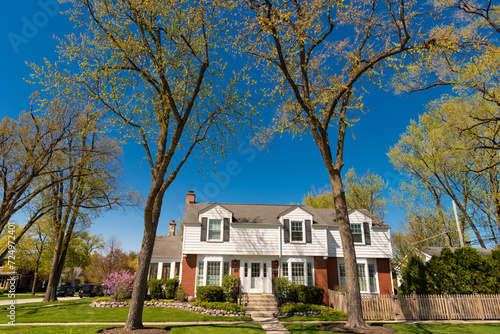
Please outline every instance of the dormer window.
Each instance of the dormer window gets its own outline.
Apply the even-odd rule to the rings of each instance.
[[[222,227],[221,220],[219,219],[209,219],[208,230],[208,241],[222,241]]]
[[[351,230],[354,243],[363,243],[363,234],[362,225],[359,223],[355,223],[357,224],[351,224]]]
[[[304,230],[303,221],[291,221],[291,241],[294,242],[303,242],[304,240]]]

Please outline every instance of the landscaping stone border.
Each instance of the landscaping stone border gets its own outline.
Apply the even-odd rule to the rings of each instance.
[[[274,316],[278,318],[281,317],[287,317],[310,316],[316,316],[321,314],[321,311],[308,311],[306,312],[296,312],[284,313],[280,312],[274,313]]]
[[[244,312],[237,312],[231,311],[210,309],[206,309],[201,307],[195,307],[188,303],[173,302],[169,303],[156,301],[157,302],[149,302],[145,301],[144,306],[165,307],[179,308],[198,313],[207,315],[220,316],[228,316],[233,317],[240,316],[244,316],[247,314]],[[116,302],[114,301],[101,301],[99,302],[93,302],[89,305],[92,307],[106,307],[110,308],[115,307],[125,307],[129,306],[130,302],[126,301],[125,302],[121,301]]]

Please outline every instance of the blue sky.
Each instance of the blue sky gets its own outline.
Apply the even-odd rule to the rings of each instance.
[[[279,204],[300,203],[303,197],[312,187],[321,188],[330,183],[319,152],[311,136],[305,135],[300,138],[285,135],[274,141],[270,148],[259,152],[254,146],[243,152],[232,152],[226,161],[218,163],[215,167],[218,172],[226,172],[231,177],[223,181],[209,174],[202,175],[197,172],[200,162],[193,158],[188,163],[166,193],[157,234],[168,234],[168,222],[183,217],[186,191],[193,190],[197,193],[197,200],[224,203],[266,203]],[[23,79],[29,77],[30,71],[25,62],[42,63],[44,58],[56,60],[55,48],[57,44],[53,37],[71,33],[74,28],[67,18],[57,12],[68,8],[68,4],[59,5],[55,0],[24,0],[3,2],[0,24],[0,39],[2,71],[0,78],[0,117],[17,118],[18,113],[29,108],[29,96],[37,87],[27,84]],[[365,98],[365,105],[371,111],[361,115],[361,119],[347,136],[344,172],[353,166],[360,175],[368,170],[382,176],[388,181],[390,187],[396,187],[400,178],[390,164],[386,155],[390,147],[396,143],[408,124],[424,111],[424,106],[428,101],[438,98],[443,91],[431,91],[409,95],[397,96],[384,90],[374,89]],[[118,209],[104,214],[93,223],[91,232],[106,237],[116,234],[124,250],[139,250],[142,241],[143,223],[141,210]],[[147,197],[150,183],[149,169],[141,147],[130,144],[124,147],[123,182]],[[390,206],[385,221],[396,230],[403,214],[395,207]],[[23,224],[23,216],[17,216],[15,222]],[[272,114],[274,110],[266,110],[266,119]]]

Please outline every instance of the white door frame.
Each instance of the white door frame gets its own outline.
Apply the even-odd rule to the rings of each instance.
[[[266,260],[258,259],[256,260],[248,260],[242,261],[242,268],[240,272],[244,275],[244,270],[245,262],[247,265],[247,277],[243,277],[242,284],[243,282],[243,290],[248,293],[272,293],[272,286],[271,281],[272,275],[271,260]],[[260,285],[259,284],[254,288],[252,290],[252,263],[259,263],[259,277],[255,278],[259,280]]]

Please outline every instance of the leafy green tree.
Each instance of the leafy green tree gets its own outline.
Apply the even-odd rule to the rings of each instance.
[[[344,163],[343,159],[346,130],[358,119],[354,112],[364,107],[361,100],[363,88],[361,81],[366,80],[381,86],[383,66],[396,66],[396,56],[423,47],[429,42],[423,34],[426,30],[428,15],[415,3],[376,1],[300,1],[244,0],[245,7],[239,19],[241,23],[239,43],[243,50],[253,57],[272,84],[265,97],[277,100],[277,112],[272,126],[263,132],[263,137],[286,131],[297,133],[310,133],[318,147],[329,176],[344,255],[348,295],[348,327],[365,327],[362,312],[354,245],[350,228],[346,198],[341,173]]]
[[[404,294],[408,295],[413,293],[420,294],[426,294],[428,293],[426,281],[426,268],[424,264],[421,259],[417,256],[411,256],[406,266],[403,271],[402,276],[404,282],[401,287]]]
[[[384,181],[380,175],[372,174],[369,170],[362,176],[357,175],[354,168],[350,168],[344,176],[344,181],[343,183],[348,209],[366,209],[383,219],[386,209],[387,201],[384,197],[384,192],[389,185]],[[303,204],[316,208],[334,208],[334,198],[331,190],[317,191],[314,190],[303,197]]]
[[[238,69],[228,68],[227,62],[223,59],[228,46],[225,42],[227,26],[224,13],[235,4],[231,1],[191,1],[183,0],[147,2],[106,0],[78,0],[73,2],[74,7],[69,11],[80,32],[61,41],[60,56],[65,61],[78,63],[78,73],[63,69],[47,62],[44,67],[33,65],[36,81],[42,81],[50,89],[57,87],[66,94],[78,94],[79,98],[94,101],[103,108],[126,138],[132,138],[144,148],[151,178],[151,186],[144,206],[144,234],[134,284],[133,294],[125,329],[130,330],[142,328],[142,313],[147,287],[147,274],[165,193],[191,155],[217,160],[225,157],[226,153],[236,142],[236,135],[244,132],[249,120],[253,118],[254,110],[246,105],[247,92],[239,90],[241,81],[247,79],[246,75]]]

